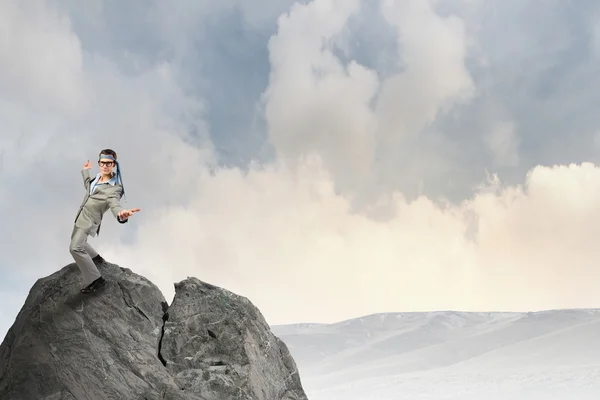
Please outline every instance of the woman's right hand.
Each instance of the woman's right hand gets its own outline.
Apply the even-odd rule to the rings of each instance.
[[[83,168],[86,169],[91,169],[92,167],[92,165],[89,159],[84,165]]]

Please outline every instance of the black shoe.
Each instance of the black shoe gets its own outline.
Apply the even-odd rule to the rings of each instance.
[[[99,254],[93,258],[92,259],[92,260],[96,266],[97,267],[105,263],[105,261]]]

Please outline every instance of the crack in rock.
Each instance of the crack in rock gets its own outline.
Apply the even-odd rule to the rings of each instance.
[[[163,314],[163,319],[162,317],[163,323],[161,329],[161,333],[160,338],[158,344],[158,357],[161,362],[165,367],[167,366],[167,362],[164,358],[162,354],[162,346],[165,330],[165,325],[168,320],[169,315],[164,306],[165,303],[163,303],[163,310],[165,310]]]

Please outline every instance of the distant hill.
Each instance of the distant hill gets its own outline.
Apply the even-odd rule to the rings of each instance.
[[[572,399],[583,400],[600,398],[600,309],[574,309],[523,313],[467,312],[442,311],[438,312],[392,313],[370,315],[333,324],[301,324],[273,326],[272,331],[286,343],[298,365],[307,395],[311,400],[424,399],[488,400],[493,399]]]

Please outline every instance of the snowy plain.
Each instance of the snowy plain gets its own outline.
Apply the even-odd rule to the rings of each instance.
[[[482,312],[455,312],[451,311],[377,314],[331,324],[298,324],[273,326],[271,330],[287,344],[298,366],[303,386],[310,400],[399,400],[404,399],[439,400],[600,400],[600,309],[573,309],[522,313]]]

